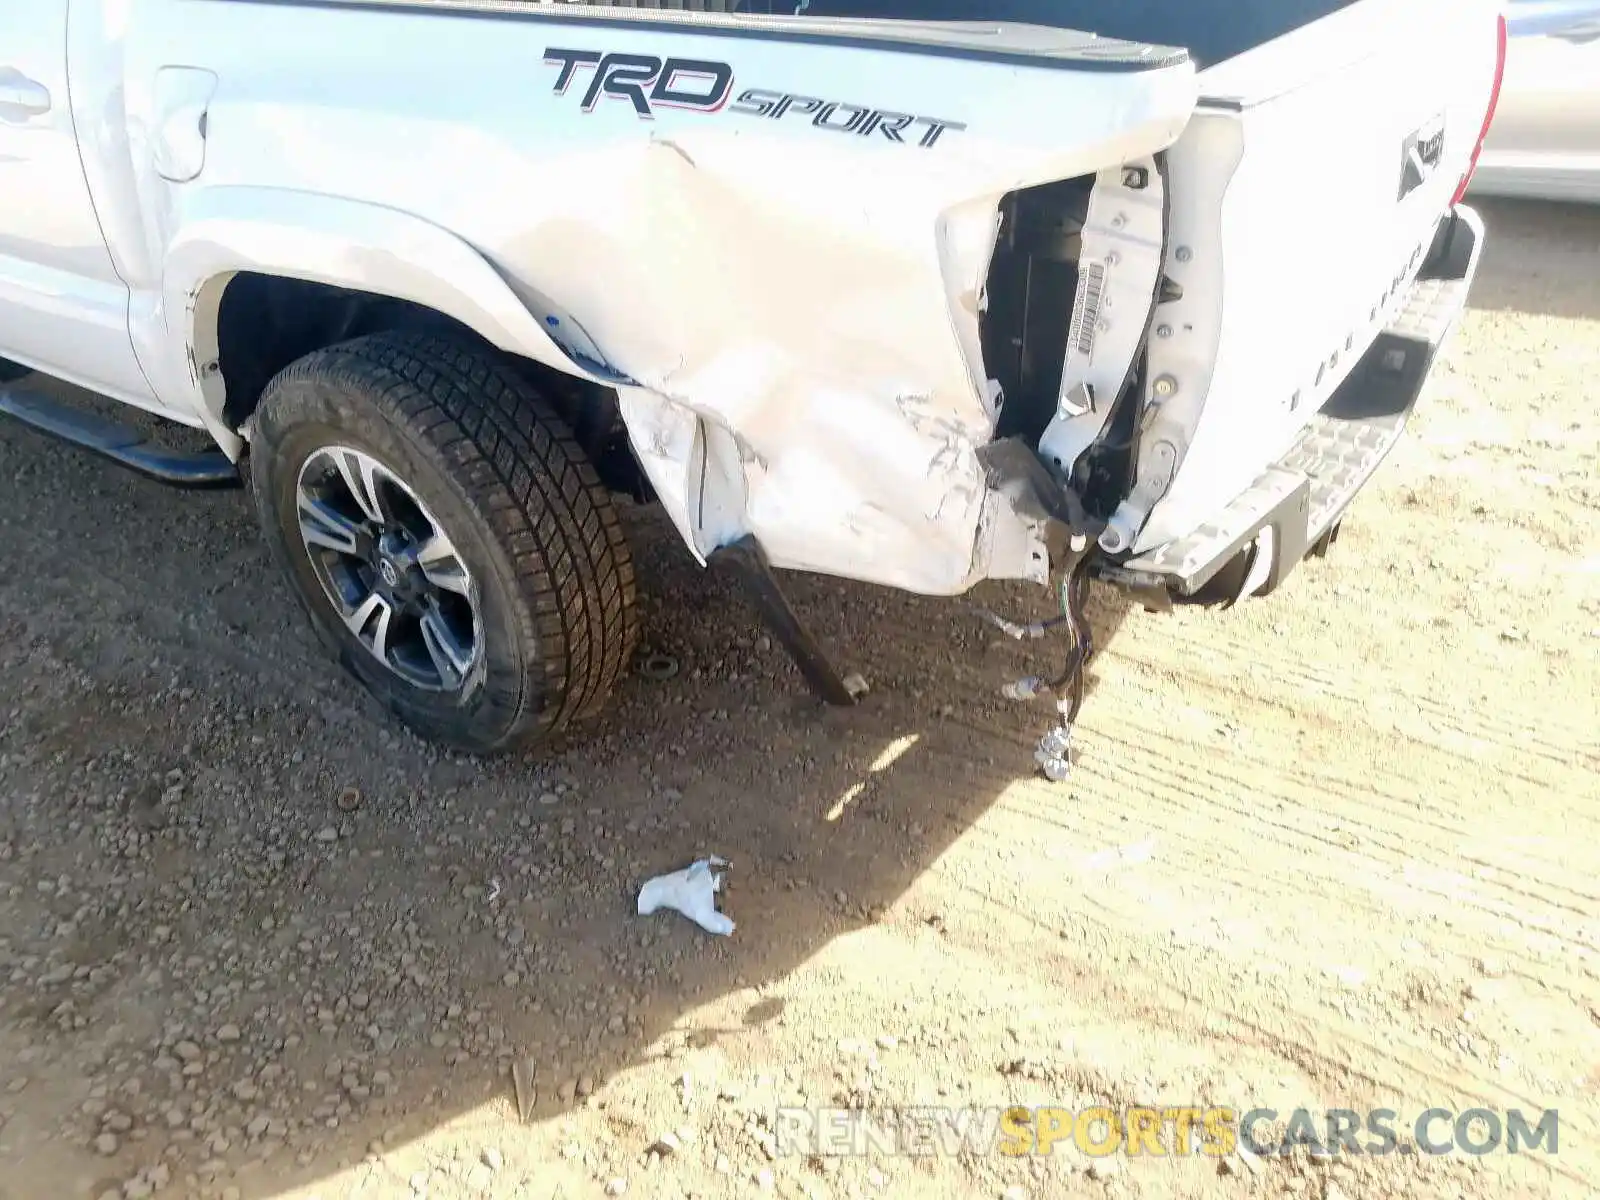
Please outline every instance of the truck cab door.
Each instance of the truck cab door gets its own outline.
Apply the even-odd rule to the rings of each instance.
[[[150,406],[152,393],[135,357],[128,328],[128,289],[117,274],[106,245],[85,178],[69,102],[66,42],[69,0],[30,0],[0,6],[0,355],[138,405]]]

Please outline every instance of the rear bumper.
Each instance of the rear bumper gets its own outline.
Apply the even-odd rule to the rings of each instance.
[[[1101,579],[1144,591],[1166,591],[1178,599],[1223,594],[1231,600],[1271,592],[1314,549],[1325,547],[1336,535],[1341,518],[1402,434],[1433,364],[1462,312],[1481,257],[1485,227],[1471,208],[1457,207],[1442,224],[1406,305],[1285,454],[1217,515],[1190,535],[1124,561],[1100,560],[1097,571]]]

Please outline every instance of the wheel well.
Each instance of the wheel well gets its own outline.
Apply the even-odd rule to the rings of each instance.
[[[565,374],[537,361],[499,350],[457,319],[411,301],[300,279],[241,271],[228,281],[218,306],[218,363],[225,391],[223,420],[238,432],[252,416],[269,382],[288,365],[317,350],[373,333],[400,331],[430,332],[469,341],[513,364],[563,417],[609,489],[646,499],[649,486],[629,447],[615,390]]]

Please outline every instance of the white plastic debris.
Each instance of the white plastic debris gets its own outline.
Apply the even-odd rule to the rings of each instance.
[[[720,890],[724,877],[712,868],[728,866],[727,861],[714,855],[695,862],[682,870],[650,879],[641,888],[637,905],[639,916],[648,915],[665,908],[681,913],[711,933],[724,936],[730,935],[735,929],[734,922],[715,908],[715,894]]]

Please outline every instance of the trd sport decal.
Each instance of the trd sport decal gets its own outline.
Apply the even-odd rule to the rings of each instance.
[[[627,101],[641,119],[653,119],[656,108],[665,107],[712,113],[723,111],[764,119],[807,118],[815,129],[866,137],[880,135],[892,142],[930,148],[937,144],[946,131],[964,131],[964,123],[779,91],[746,88],[729,104],[733,89],[733,71],[729,64],[715,61],[551,48],[546,51],[545,62],[558,68],[553,91],[564,96],[580,78],[585,85],[581,101],[582,112],[592,112],[603,97]]]
[[[602,96],[630,101],[639,117],[652,119],[654,106],[680,107],[715,113],[725,105],[733,80],[732,68],[725,63],[677,58],[663,60],[658,57],[551,48],[546,50],[545,63],[560,67],[553,89],[558,96],[566,93],[581,69],[595,68],[582,100],[582,111],[591,112]]]
[[[746,89],[732,105],[733,112],[780,121],[791,114],[811,117],[811,124],[816,128],[866,137],[879,133],[895,143],[906,143],[908,133],[918,146],[929,148],[935,145],[947,130],[964,130],[965,124],[935,118],[877,109],[845,102],[757,89]]]

